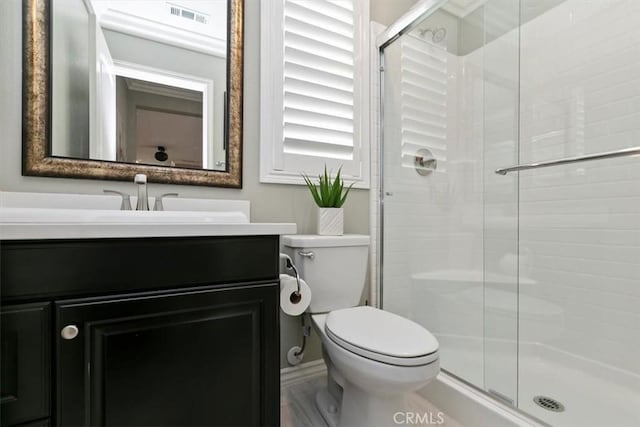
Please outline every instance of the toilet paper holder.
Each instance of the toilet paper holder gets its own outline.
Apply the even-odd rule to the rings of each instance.
[[[300,363],[306,347],[307,339],[311,332],[311,327],[306,325],[305,326],[304,313],[301,317],[302,335],[302,342],[300,346],[295,346],[290,349],[287,356],[288,362],[292,365],[296,365]],[[300,277],[297,269],[290,256],[281,252],[279,257],[285,261],[285,265],[288,270],[292,270],[296,278],[297,290],[290,298],[291,302],[295,303],[299,302],[302,297],[300,293]],[[311,253],[300,253],[301,256],[313,258],[314,255],[312,251]]]
[[[293,271],[296,279],[297,290],[291,297],[291,303],[295,303],[299,302],[301,298],[300,291],[301,287],[300,286],[300,279],[298,271],[290,256],[286,255],[287,254],[280,253],[280,258],[285,260],[285,264],[286,268]],[[298,300],[294,300],[296,297]]]

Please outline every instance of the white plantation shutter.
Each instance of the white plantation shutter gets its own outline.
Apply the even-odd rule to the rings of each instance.
[[[401,74],[402,160],[404,166],[414,168],[414,156],[422,147],[430,150],[438,161],[437,173],[446,171],[447,146],[447,80],[448,59],[445,47],[416,37],[404,37],[402,41]]]
[[[262,74],[262,123],[261,180],[265,182],[288,182],[301,183],[300,173],[318,174],[326,166],[335,172],[341,166],[346,180],[359,182],[361,187],[368,186],[368,165],[363,165],[363,158],[368,158],[368,146],[364,147],[363,138],[369,133],[364,131],[369,122],[362,118],[368,114],[367,92],[368,76],[355,76],[363,59],[356,55],[363,38],[359,27],[362,21],[356,10],[361,0],[271,0],[267,3],[280,3],[281,8],[274,7],[269,18],[263,17]],[[264,69],[265,61],[271,70]]]
[[[354,77],[354,40],[353,5],[351,1],[332,2],[324,0],[285,0],[284,15],[284,110],[283,118],[284,134],[284,153],[348,160],[353,159]]]

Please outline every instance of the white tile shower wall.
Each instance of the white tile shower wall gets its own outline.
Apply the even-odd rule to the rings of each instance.
[[[520,173],[520,227],[521,273],[533,281],[521,286],[520,311],[533,316],[528,320],[522,317],[520,335],[521,341],[538,341],[561,350],[638,374],[640,370],[637,355],[640,350],[640,193],[640,158],[628,158],[570,165]],[[636,0],[568,0],[521,27],[521,162],[539,161],[599,152],[640,145],[640,2]],[[551,318],[558,310],[562,315]]]

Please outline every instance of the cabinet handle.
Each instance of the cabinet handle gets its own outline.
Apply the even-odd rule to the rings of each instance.
[[[79,330],[77,326],[73,325],[69,325],[64,327],[61,331],[61,335],[63,339],[67,340],[71,340],[77,337],[79,332]]]
[[[4,404],[17,401],[17,397],[13,395],[8,393],[3,392],[1,393],[0,394],[0,404],[4,405]]]

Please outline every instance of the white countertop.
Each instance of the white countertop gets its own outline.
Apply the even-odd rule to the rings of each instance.
[[[296,224],[288,223],[257,223],[235,224],[178,224],[174,223],[165,225],[161,224],[36,224],[12,224],[0,223],[0,240],[29,240],[54,239],[122,238],[167,237],[225,236],[273,235],[292,234],[296,232]]]
[[[245,201],[230,201],[189,199],[167,200],[165,206],[174,210],[157,211],[120,211],[112,206],[119,206],[119,199],[108,196],[85,196],[47,195],[41,198],[36,194],[21,193],[19,197],[14,193],[7,197],[7,193],[2,193],[2,203],[0,203],[0,240],[73,239],[106,238],[183,237],[271,235],[296,234],[297,226],[293,223],[249,223],[249,203]],[[53,196],[58,204],[50,208]],[[66,197],[74,202],[59,203]],[[90,205],[82,204],[91,201]],[[88,206],[98,207],[93,209]]]

